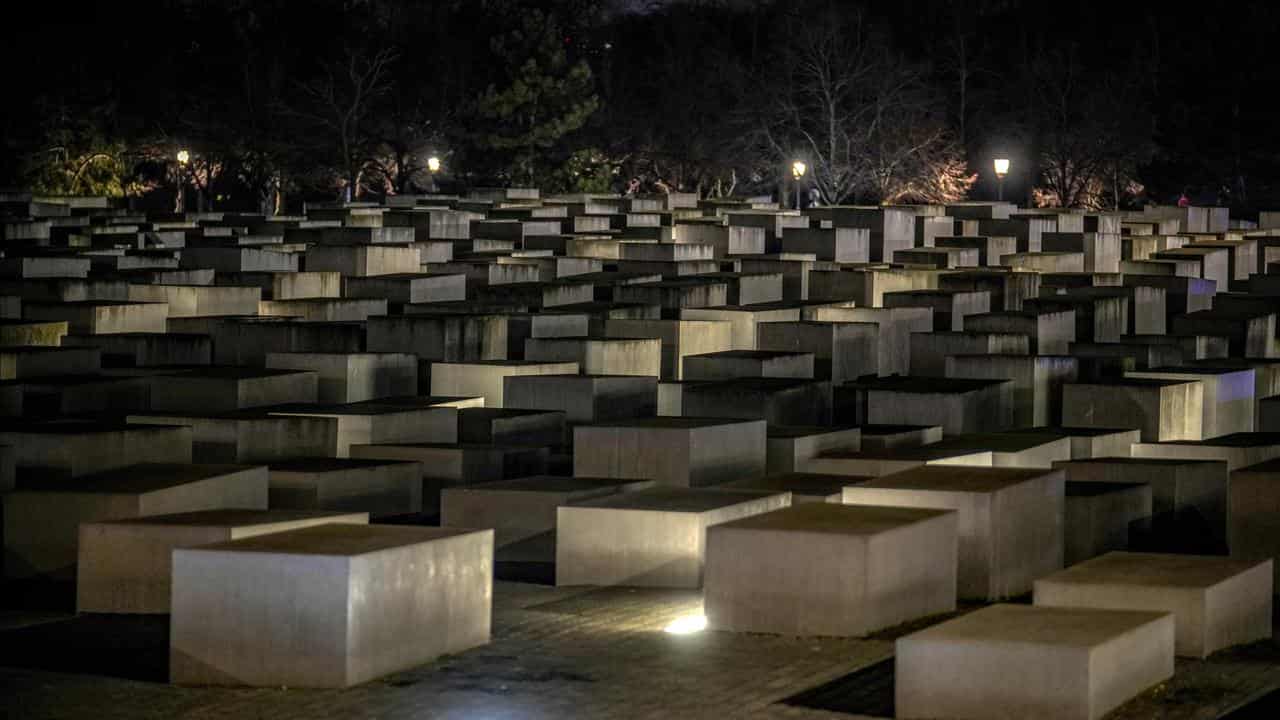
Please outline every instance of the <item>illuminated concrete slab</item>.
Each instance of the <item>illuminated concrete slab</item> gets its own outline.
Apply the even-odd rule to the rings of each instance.
[[[1115,457],[1129,457],[1131,453],[1131,446],[1140,441],[1140,431],[1124,429],[1065,427],[1059,426],[1039,426],[1041,427],[1021,428],[1009,432],[1065,437],[1069,439],[1071,444],[1071,459],[1085,459]]]
[[[574,363],[584,374],[613,375],[658,376],[662,371],[662,343],[656,338],[563,338],[529,338],[525,340],[524,356],[527,361]],[[563,368],[554,372],[566,372]]]
[[[628,481],[613,479],[551,476],[544,475],[482,483],[468,486],[444,488],[441,495],[441,526],[450,527],[493,528],[495,533],[495,547],[502,547],[543,533],[556,531],[557,507],[604,496],[649,489],[656,484],[652,481]]]
[[[1255,385],[1255,372],[1252,368],[1218,369],[1207,367],[1187,368],[1159,368],[1138,372],[1126,372],[1126,377],[1150,378],[1201,382],[1203,395],[1202,436],[1207,439],[1231,434],[1252,432],[1254,428],[1256,398]]]
[[[952,465],[992,467],[993,455],[990,450],[936,448],[931,445],[917,447],[906,445],[882,449],[865,449],[853,452],[841,451],[829,451],[811,459],[803,465],[803,472],[855,476],[880,477],[927,465]]]
[[[348,687],[489,642],[492,595],[493,540],[491,531],[375,525],[329,524],[174,551],[169,679],[179,685],[246,685],[264,687]]]
[[[766,423],[762,420],[742,420],[684,417],[657,417],[618,421],[575,427],[574,432],[574,476],[657,480],[659,484],[676,487],[698,487],[747,476],[764,474],[767,466]]]
[[[269,353],[266,357],[266,367],[272,369],[286,369],[312,371],[318,375],[316,402],[333,404],[358,402],[392,396],[415,395],[418,391],[418,358],[409,353]]]
[[[554,374],[545,375],[511,376],[504,378],[504,402],[515,408],[564,411],[567,423],[589,423],[655,415],[657,403],[657,378],[633,376],[598,376]]]
[[[1062,387],[1067,383],[1077,381],[1079,373],[1078,361],[1075,357],[1040,355],[987,355],[950,355],[945,358],[945,377],[952,378],[1008,379],[1012,381],[1013,422],[1016,427],[1056,424],[1061,418]]]
[[[874,379],[865,379],[846,384],[846,391],[852,392],[856,423],[940,425],[946,434],[1002,431],[1012,427],[1013,399],[1013,382],[1008,380],[969,379],[905,376],[897,376]]]
[[[862,441],[862,450],[880,450],[904,447],[918,447],[940,441],[943,436],[942,427],[937,425],[903,425],[881,424],[861,424],[860,428]]]
[[[734,347],[732,338],[733,328],[729,322],[718,320],[698,320],[683,318],[678,320],[661,319],[651,320],[611,319],[605,323],[604,334],[610,338],[657,338],[660,342],[661,354],[660,375],[663,379],[676,380],[685,379],[685,357],[730,350]],[[595,374],[656,374],[651,372],[632,372],[622,373],[588,369],[584,365],[584,372]]]
[[[1071,482],[1065,484],[1065,514],[1064,565],[1069,566],[1111,551],[1128,549],[1131,526],[1149,519],[1153,513],[1152,488],[1145,483]]]
[[[278,416],[329,418],[337,421],[336,443],[333,454],[340,458],[349,457],[351,445],[364,444],[410,442],[451,442],[456,438],[458,409],[432,406],[426,403],[402,403],[371,400],[362,402],[328,405],[282,405],[269,409],[270,414]]]
[[[775,633],[787,635],[859,636],[916,619],[955,610],[956,601],[957,514],[952,511],[909,508],[807,503],[720,524],[708,529],[704,589],[704,610],[709,628],[726,631]]]
[[[767,470],[771,473],[795,472],[802,469],[811,459],[828,452],[857,452],[861,447],[861,429],[854,427],[829,427],[770,425],[767,430]]]
[[[1140,429],[1142,442],[1161,442],[1177,440],[1198,440],[1202,438],[1203,404],[1203,385],[1198,381],[1189,381],[1128,378],[1111,381],[1067,384],[1063,386],[1063,425],[1080,427],[1131,427]]]
[[[76,583],[78,612],[136,614],[167,614],[170,608],[172,551],[176,548],[198,546],[329,523],[368,524],[368,513],[311,512],[307,511],[230,509],[202,511],[83,523],[80,528]]]
[[[418,513],[422,510],[421,468],[417,462],[340,458],[303,458],[273,463],[269,466],[269,505],[272,509],[364,512],[375,518]]]
[[[43,321],[66,321],[70,333],[85,335],[140,332],[163,333],[167,330],[168,306],[164,303],[125,302],[98,300],[52,303],[30,302],[24,303],[23,314],[24,319]]]
[[[993,467],[1050,468],[1054,462],[1071,460],[1070,442],[1069,438],[1051,434],[1041,435],[1030,433],[976,433],[944,436],[941,442],[931,445],[930,449],[970,452],[991,451]]]
[[[746,419],[762,419],[773,425],[824,425],[831,422],[831,384],[825,381],[779,378],[739,378],[730,380],[681,383],[680,414],[695,417],[716,417]]]
[[[1064,477],[1061,470],[989,468],[953,466],[927,466],[869,480],[844,488],[844,504],[939,508],[959,511],[959,597],[966,599],[994,600],[1016,596],[1031,590],[1033,580],[1063,567]]]
[[[1219,460],[1226,462],[1229,471],[1256,464],[1280,457],[1280,432],[1241,432],[1198,441],[1175,441],[1159,443],[1142,442],[1132,445],[1132,456],[1136,458]]]
[[[702,583],[707,527],[785,507],[791,503],[789,494],[685,488],[656,488],[578,502],[558,508],[556,566],[556,585],[612,585],[679,588],[699,588]]]
[[[1175,617],[1175,651],[1177,655],[1201,658],[1224,648],[1270,638],[1272,633],[1273,560],[1245,562],[1219,557],[1118,552],[1112,552],[1035,581],[1034,602],[1038,606],[1152,611],[1173,613]]]
[[[68,479],[40,481],[39,485],[14,491],[4,497],[5,572],[8,577],[27,577],[35,575],[74,576],[80,523],[101,520],[225,508],[267,509],[267,469],[261,466],[166,464],[135,465],[105,472]]]
[[[519,376],[578,374],[580,364],[575,361],[570,362],[554,361],[545,362],[531,361],[480,361],[474,362],[434,362],[431,366],[431,395],[476,396],[485,397],[485,407],[504,407],[504,378]]]
[[[746,306],[727,306],[708,308],[686,308],[681,310],[680,317],[686,320],[707,320],[728,322],[730,326],[730,350],[759,350],[757,343],[757,326],[761,323],[771,322],[800,321],[801,307],[792,303],[774,303]]]
[[[1171,677],[1174,671],[1174,616],[1169,613],[994,605],[898,639],[895,656],[895,711],[898,718],[948,717],[969,720],[1020,720],[1031,717],[1049,720],[1097,720],[1132,697]]]

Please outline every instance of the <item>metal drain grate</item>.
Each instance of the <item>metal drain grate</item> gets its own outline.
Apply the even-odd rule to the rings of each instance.
[[[890,657],[823,684],[788,697],[778,702],[788,705],[832,712],[890,718],[894,717],[894,685],[895,673],[894,658]]]

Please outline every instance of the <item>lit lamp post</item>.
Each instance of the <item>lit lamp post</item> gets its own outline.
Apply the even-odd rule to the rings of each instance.
[[[441,170],[441,159],[437,156],[430,156],[427,161],[427,167],[431,176],[430,188],[430,192],[436,192],[437,188],[435,178],[436,174]]]
[[[180,167],[179,172],[176,203],[176,211],[180,213],[185,213],[185,184],[187,171],[187,167],[190,161],[190,154],[188,150],[184,149],[180,149],[176,155],[176,159]]]
[[[801,188],[800,183],[807,170],[807,165],[803,162],[798,160],[792,163],[791,169],[796,185],[796,197],[795,208],[800,211],[801,205]]]
[[[1003,201],[1003,185],[1004,179],[1008,173],[1010,168],[1010,160],[1007,158],[996,158],[993,163],[998,185],[998,201]]]

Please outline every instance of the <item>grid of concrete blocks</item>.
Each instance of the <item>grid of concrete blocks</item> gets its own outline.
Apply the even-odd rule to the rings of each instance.
[[[704,615],[682,619],[670,630],[858,637],[915,622],[896,643],[896,706],[899,717],[1097,718],[1173,674],[1175,656],[1197,657],[1271,636],[1273,558],[1280,549],[1280,282],[1280,223],[1231,221],[1223,208],[1150,207],[1140,212],[1082,212],[977,202],[943,206],[781,208],[767,199],[701,200],[695,196],[543,196],[535,189],[490,189],[463,196],[395,196],[380,204],[307,205],[304,215],[142,214],[105,199],[0,194],[0,452],[5,578],[74,580],[80,612],[170,614],[170,678],[177,685],[347,687],[490,642],[494,570],[500,562],[553,565],[556,585],[702,588]]]

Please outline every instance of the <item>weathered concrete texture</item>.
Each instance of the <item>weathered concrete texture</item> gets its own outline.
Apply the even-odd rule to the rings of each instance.
[[[1055,462],[1071,460],[1070,439],[1059,435],[1047,434],[1005,432],[1001,433],[981,433],[947,435],[939,442],[927,447],[931,449],[967,452],[992,452],[992,467],[1036,468],[1050,468]]]
[[[678,380],[684,378],[684,357],[733,349],[733,329],[730,323],[720,320],[697,320],[684,318],[679,320],[608,320],[603,333],[610,338],[657,338],[661,344],[661,369],[660,376],[664,379]],[[597,374],[636,374],[649,375],[656,374],[646,365],[643,372],[606,372],[584,368],[584,373]],[[632,349],[626,352],[633,355],[636,350]]]
[[[275,510],[218,509],[126,519],[83,523],[80,528],[76,584],[78,613],[167,614],[170,609],[172,552],[175,548],[199,546],[327,523],[367,524],[369,514]]]
[[[992,467],[993,455],[990,450],[981,450],[936,448],[932,445],[923,446],[904,445],[892,447],[881,447],[853,452],[830,451],[809,460],[802,468],[805,472],[843,475],[857,477],[881,477],[927,465],[956,465],[980,467]]]
[[[1075,310],[1031,310],[1027,304],[1022,311],[998,312],[967,315],[964,320],[964,331],[976,332],[1021,334],[1029,337],[1029,353],[1045,355],[1067,355],[1069,345],[1076,340]]]
[[[140,426],[180,426],[191,438],[191,459],[198,463],[263,463],[303,456],[328,456],[336,452],[338,424],[336,419],[324,418],[273,416],[260,409],[226,413],[209,413],[137,414],[128,416],[128,422]]]
[[[881,424],[940,425],[947,434],[1000,431],[1012,427],[1012,381],[921,377],[890,377],[850,383],[847,387],[853,390],[856,422]]]
[[[421,468],[416,462],[333,458],[307,458],[273,463],[270,467],[269,501],[271,509],[364,512],[374,518],[419,513],[422,508]]]
[[[1118,457],[1130,457],[1132,445],[1140,440],[1140,432],[1136,430],[1100,428],[1087,428],[1052,426],[1042,426],[1031,428],[1023,428],[1012,431],[1044,435],[1051,435],[1069,438],[1071,443],[1071,459],[1084,459]]]
[[[934,328],[928,308],[912,307],[886,308],[854,308],[851,303],[839,303],[835,305],[808,307],[802,313],[802,318],[810,321],[832,322],[874,323],[878,328],[875,346],[877,372],[881,375],[904,374],[910,371],[911,338],[913,333],[928,332]]]
[[[415,356],[405,353],[269,353],[266,357],[266,367],[270,369],[287,369],[312,371],[318,375],[316,403],[351,403],[391,396],[416,394],[418,387],[418,362]]]
[[[1007,379],[1012,381],[1013,427],[1022,427],[1052,425],[1060,422],[1062,412],[1061,401],[1063,385],[1078,380],[1078,360],[1069,356],[1023,355],[950,355],[945,358],[945,376],[951,378]]]
[[[1198,534],[1197,541],[1222,543],[1226,536],[1227,497],[1229,480],[1226,463],[1218,461],[1136,458],[1098,458],[1091,460],[1076,460],[1066,463],[1056,463],[1055,467],[1063,469],[1069,482],[1147,483],[1152,489],[1154,520],[1192,524],[1185,529]]]
[[[501,547],[556,530],[557,507],[600,497],[649,489],[656,484],[652,481],[630,481],[602,478],[569,477],[540,475],[510,480],[502,480],[466,486],[444,488],[441,495],[441,526],[448,527],[492,528],[495,533],[495,547]]]
[[[1014,333],[956,332],[913,333],[910,338],[911,372],[912,376],[937,377],[947,377],[948,357],[957,356],[982,356],[1003,355],[1024,356],[1030,353],[1030,340],[1027,335]]]
[[[766,423],[762,420],[739,420],[685,417],[656,417],[579,426],[574,429],[574,476],[657,480],[659,484],[677,487],[700,487],[753,474],[764,474],[767,466]]]
[[[505,360],[508,356],[508,320],[506,316],[478,314],[474,315],[414,315],[370,318],[367,324],[368,348],[370,352],[399,352],[415,354],[424,360],[456,362],[490,360]]]
[[[267,470],[261,466],[166,464],[154,463],[136,465],[71,479],[46,480],[6,495],[4,499],[5,571],[7,577],[28,577],[36,575],[73,576],[77,555],[79,525],[83,522],[222,508],[267,509]]]
[[[747,306],[729,306],[709,308],[687,308],[681,310],[680,317],[685,320],[703,320],[729,322],[730,327],[730,350],[757,350],[757,324],[767,322],[800,321],[801,306],[785,303]]]
[[[1280,460],[1270,460],[1265,462],[1236,470],[1230,474],[1228,517],[1228,544],[1232,559],[1253,561],[1280,557]],[[1276,568],[1276,579],[1280,581],[1280,568]]]
[[[903,447],[918,447],[937,442],[943,438],[942,427],[937,425],[919,425],[862,424],[860,427],[863,450],[882,450]]]
[[[767,431],[767,470],[771,473],[786,473],[799,471],[812,459],[824,453],[836,451],[840,452],[857,451],[861,448],[861,429],[854,427],[843,428],[775,425],[770,424]]]
[[[1198,381],[1189,381],[1127,378],[1108,382],[1070,383],[1063,386],[1063,424],[1068,426],[1089,427],[1138,427],[1143,442],[1158,442],[1201,439],[1203,415],[1203,385]]]
[[[715,417],[765,420],[772,425],[823,425],[831,422],[831,383],[822,381],[776,378],[737,378],[739,379],[704,382],[689,382],[683,384],[680,410],[682,415],[694,417]]]
[[[1226,462],[1229,471],[1260,463],[1280,456],[1280,433],[1237,433],[1200,441],[1183,441],[1163,443],[1135,443],[1132,447],[1132,457],[1151,458],[1218,460]]]
[[[332,452],[323,453],[341,458],[349,457],[351,446],[357,444],[411,442],[453,442],[457,435],[457,408],[434,406],[429,402],[387,402],[372,400],[363,402],[331,405],[281,405],[268,409],[271,415],[334,419],[337,424],[335,445]]]
[[[168,317],[201,317],[225,315],[253,315],[258,313],[258,304],[261,299],[261,289],[257,287],[182,285],[151,285],[129,284],[128,299],[133,302],[164,303],[168,304]]]
[[[348,687],[490,641],[493,549],[492,531],[343,524],[330,524],[174,551],[172,618],[170,637],[170,678],[175,684],[319,687]]]
[[[233,367],[210,367],[210,368],[153,376],[151,410],[158,412],[225,412],[286,403],[313,403],[317,401],[318,374],[310,371],[262,369]]]
[[[251,319],[229,319],[216,322],[212,328],[215,364],[263,367],[267,353],[274,352],[305,352],[338,353],[365,351],[364,327],[357,323],[325,323],[294,321],[278,318],[255,318]]]
[[[1152,490],[1146,483],[1067,482],[1065,491],[1065,515],[1064,564],[1069,567],[1077,563],[1114,550],[1122,550],[1128,547],[1130,527],[1151,517],[1153,513]]]
[[[736,378],[786,378],[813,379],[815,372],[814,353],[758,350],[729,350],[688,356],[683,359],[683,378],[690,381],[707,380],[724,380]]]
[[[707,530],[704,600],[708,628],[740,632],[763,632],[793,635],[859,636],[916,619],[953,611],[956,597],[957,513],[948,511],[906,508],[806,503],[718,525]]]
[[[162,333],[167,329],[168,306],[164,303],[121,302],[102,301],[84,301],[80,302],[46,303],[28,302],[23,305],[23,318],[40,321],[66,321],[70,333],[90,335],[139,332]]]
[[[813,354],[815,361],[815,377],[830,380],[835,384],[851,381],[863,376],[879,374],[878,325],[870,322],[837,322],[797,321],[793,322],[762,322],[757,325],[757,349],[778,352],[801,352]]]
[[[933,320],[933,330],[938,332],[962,331],[964,317],[971,314],[987,313],[991,311],[991,292],[984,291],[916,290],[888,293],[884,295],[883,301],[886,308],[915,307],[929,308],[932,312]]]
[[[1126,373],[1126,377],[1150,378],[1200,382],[1203,394],[1202,437],[1208,439],[1230,434],[1254,431],[1256,372],[1252,369],[1218,369],[1200,366],[1192,368],[1154,368],[1146,371]]]
[[[21,480],[25,476],[38,480],[51,477],[74,477],[121,468],[140,463],[190,463],[192,459],[192,433],[188,428],[170,425],[160,427],[132,424],[79,421],[62,421],[55,423],[36,423],[8,420],[0,425],[0,445],[12,446],[17,477]]]
[[[512,407],[519,408],[563,411],[567,422],[576,424],[607,421],[636,417],[652,416],[657,410],[657,378],[633,376],[596,376],[553,374],[549,375],[515,375],[504,377],[504,402]]]
[[[439,510],[442,488],[546,474],[549,453],[546,447],[504,445],[440,443],[386,443],[351,446],[351,458],[416,461],[420,465],[422,481],[422,511],[431,515]]]
[[[656,338],[614,338],[530,338],[525,341],[524,358],[530,362],[574,362],[584,374],[611,375],[659,376],[662,368],[662,343]]]
[[[844,504],[897,506],[953,509],[959,512],[959,570],[958,591],[961,598],[992,600],[1011,597],[1030,591],[1033,580],[1063,567],[1064,477],[1063,471],[949,466],[930,466],[912,469],[844,488]]]
[[[1272,560],[1245,562],[1218,557],[1140,553],[1112,552],[1035,581],[1034,601],[1037,606],[1134,610],[1174,613],[1175,621],[1175,650],[1177,655],[1202,658],[1221,649],[1272,637]]]
[[[434,362],[431,367],[431,394],[439,396],[483,396],[487,407],[504,407],[504,378],[520,376],[578,374],[579,362],[547,361],[476,361],[472,362]]]
[[[1020,720],[1033,717],[1049,720],[1097,720],[1130,698],[1174,675],[1174,615],[1167,613],[995,605],[898,639],[895,663],[895,711],[898,718],[950,717],[977,720]]]
[[[774,493],[684,488],[657,488],[578,502],[558,508],[556,570],[556,585],[612,585],[685,588],[696,588],[702,585],[707,527],[789,506],[791,497],[786,493]]]

